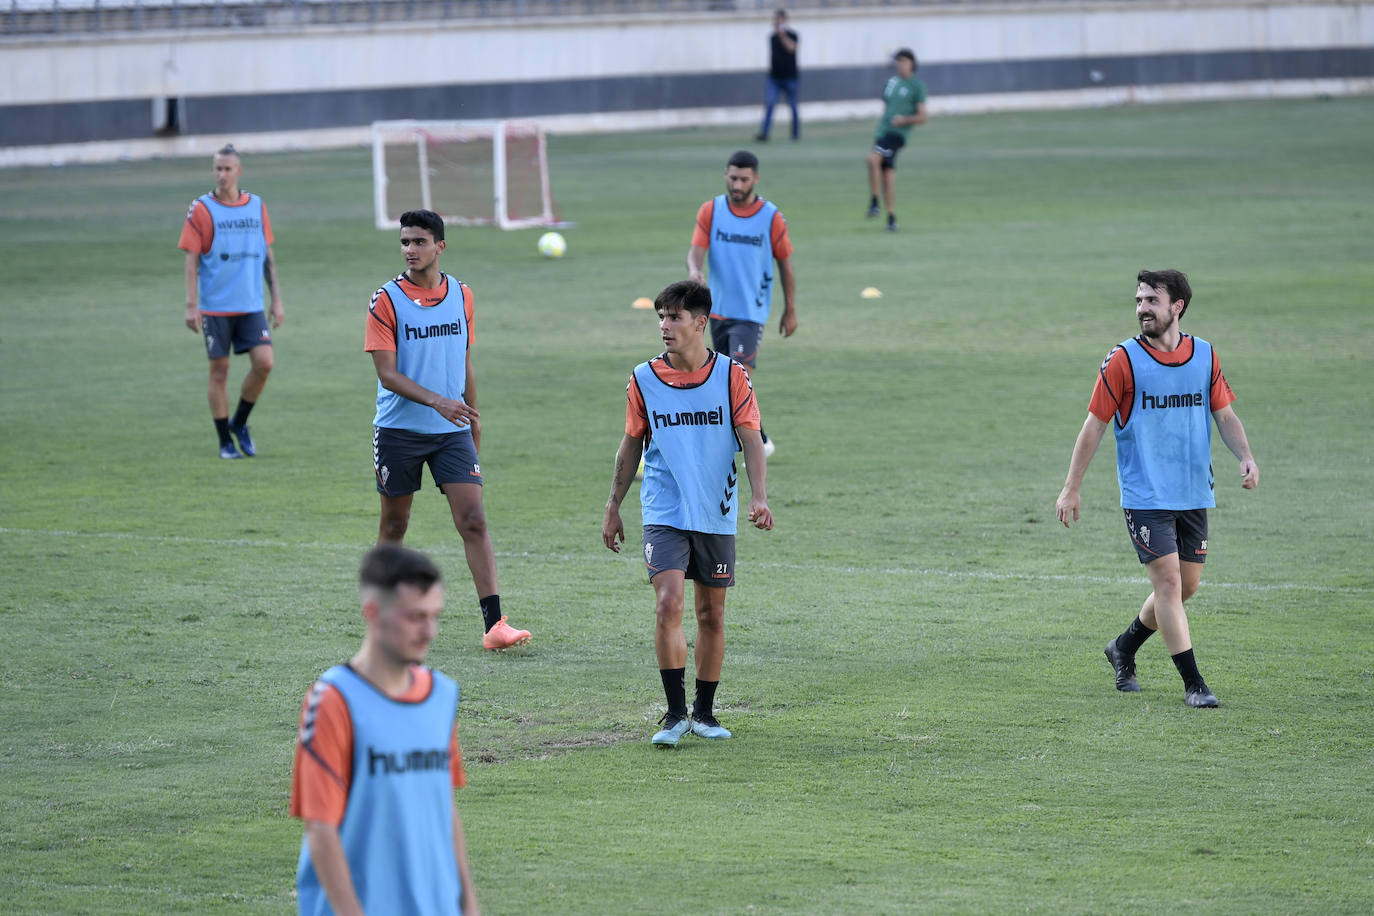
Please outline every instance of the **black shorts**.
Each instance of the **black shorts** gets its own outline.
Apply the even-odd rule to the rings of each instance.
[[[882,169],[894,169],[897,154],[905,144],[905,138],[899,133],[893,131],[885,134],[875,141],[874,151],[879,153],[882,158]]]
[[[259,346],[271,344],[270,330],[264,313],[260,311],[233,315],[201,315],[203,333],[208,358],[218,359],[229,356],[231,344],[234,353],[241,354]]]
[[[1180,510],[1124,509],[1124,514],[1128,531],[1141,563],[1147,564],[1160,557],[1177,553],[1181,562],[1205,563],[1208,544],[1208,522],[1206,509]]]
[[[711,317],[710,322],[711,335],[714,349],[751,368],[755,366],[758,352],[763,338],[764,324],[745,320],[720,318]]]
[[[686,577],[711,587],[726,588],[734,585],[735,536],[688,531],[662,525],[644,525],[643,530],[643,553],[650,582],[656,574],[668,570],[683,570]]]
[[[423,434],[405,430],[373,426],[373,452],[377,491],[382,495],[394,497],[412,494],[421,488],[423,465],[428,464],[432,478],[439,488],[448,483],[469,483],[482,484],[480,465],[470,429],[441,434]]]

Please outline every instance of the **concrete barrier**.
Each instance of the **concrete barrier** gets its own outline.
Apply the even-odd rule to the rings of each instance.
[[[369,122],[380,119],[537,117],[555,131],[607,130],[752,121],[760,115],[769,23],[764,13],[719,13],[666,18],[609,16],[322,28],[249,29],[198,34],[139,33],[119,37],[15,39],[0,44],[0,165],[203,153],[230,137],[253,150],[363,143]],[[808,119],[874,116],[890,52],[902,44],[916,49],[934,113],[1205,98],[1374,92],[1374,0],[1164,0],[1045,2],[798,12],[793,17],[801,45],[803,114]],[[155,138],[173,99],[176,135]]]

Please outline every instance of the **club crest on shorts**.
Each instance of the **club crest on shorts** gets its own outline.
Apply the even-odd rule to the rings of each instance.
[[[651,562],[653,550],[653,543],[646,543],[644,547],[644,556],[646,564]]]
[[[1143,525],[1138,528],[1138,536],[1143,545],[1147,547],[1150,546],[1150,541],[1151,533],[1149,528]]]

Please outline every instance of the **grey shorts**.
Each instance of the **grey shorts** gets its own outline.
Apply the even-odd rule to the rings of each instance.
[[[1181,562],[1205,563],[1208,544],[1208,522],[1206,509],[1180,510],[1124,509],[1124,514],[1128,531],[1141,563],[1147,564],[1160,557],[1177,553]]]
[[[650,581],[659,573],[668,570],[683,570],[686,577],[711,587],[726,588],[734,585],[735,536],[688,531],[662,525],[645,525],[643,529],[643,554]]]
[[[423,434],[405,430],[373,426],[374,469],[378,494],[393,497],[404,496],[415,492],[421,488],[423,467],[428,464],[432,478],[439,488],[448,483],[469,483],[482,484],[480,465],[470,429],[443,434]]]
[[[751,368],[755,366],[758,352],[763,338],[764,324],[745,320],[717,318],[712,317],[710,321],[711,335],[714,349]]]
[[[271,344],[270,330],[264,313],[260,311],[234,315],[201,315],[203,334],[208,358],[217,359],[229,356],[231,344],[234,353],[241,354],[259,346]]]

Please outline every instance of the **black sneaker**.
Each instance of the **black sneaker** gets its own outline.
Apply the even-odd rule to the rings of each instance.
[[[1219,700],[1204,683],[1187,689],[1185,695],[1185,703],[1189,706],[1195,708],[1214,708],[1219,706]]]
[[[879,204],[871,202],[866,211],[866,218],[872,218],[878,216],[880,212]]]
[[[1105,648],[1104,653],[1107,659],[1114,669],[1116,689],[1123,692],[1140,692],[1140,687],[1135,675],[1135,661],[1133,655],[1127,655],[1117,648],[1117,640],[1113,639]]]

